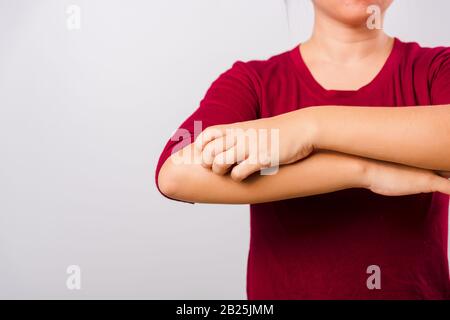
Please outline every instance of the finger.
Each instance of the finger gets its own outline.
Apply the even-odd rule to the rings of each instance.
[[[220,154],[234,146],[236,141],[232,135],[226,135],[215,139],[210,142],[203,148],[202,155],[202,165],[207,168],[211,168],[212,165],[215,159],[216,155]]]
[[[245,179],[252,174],[260,170],[261,168],[261,164],[256,161],[253,160],[255,159],[248,158],[247,159],[243,161],[233,168],[231,172],[231,177],[234,181],[238,181],[239,182]]]
[[[222,137],[225,133],[225,129],[215,126],[206,129],[198,135],[194,143],[197,150],[202,151],[207,144],[215,139]]]
[[[435,190],[438,192],[444,193],[445,194],[450,195],[450,181],[449,179],[438,176],[436,176],[435,183]]]
[[[231,167],[236,163],[238,162],[238,157],[237,146],[234,146],[219,154],[214,158],[212,166],[212,171],[217,174],[222,175],[223,175],[228,172]]]
[[[235,144],[230,148],[222,153],[217,155],[213,162],[213,171],[219,174],[223,174],[227,172],[234,164],[238,164],[248,158],[249,154],[249,150],[248,146],[244,143],[240,143],[237,141],[238,137],[235,137],[234,142]]]

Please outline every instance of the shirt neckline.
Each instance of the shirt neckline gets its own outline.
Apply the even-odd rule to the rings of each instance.
[[[398,54],[399,48],[401,43],[398,38],[394,37],[394,42],[391,51],[386,60],[383,66],[371,81],[364,85],[358,89],[354,90],[341,90],[327,89],[322,86],[314,77],[312,73],[306,64],[302,56],[300,48],[301,44],[297,45],[291,52],[291,56],[304,81],[306,81],[308,85],[317,92],[326,96],[346,96],[353,95],[364,92],[370,89],[382,79],[383,79],[385,74],[388,73],[396,59],[395,58]]]

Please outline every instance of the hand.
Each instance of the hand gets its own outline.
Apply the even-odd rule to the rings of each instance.
[[[450,180],[431,171],[392,163],[369,160],[369,164],[366,171],[366,187],[377,194],[389,196],[399,196],[423,193],[440,192],[450,195]]]
[[[226,125],[212,126],[203,131],[196,139],[195,146],[202,154],[202,165],[217,174],[223,175],[231,170],[231,177],[236,181],[241,181],[253,173],[265,168],[276,167],[280,165],[293,163],[308,156],[313,150],[313,139],[314,129],[311,123],[297,111],[274,117]]]

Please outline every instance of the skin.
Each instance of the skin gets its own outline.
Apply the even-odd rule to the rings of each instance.
[[[304,160],[280,168],[277,174],[264,176],[254,175],[243,181],[238,181],[229,175],[220,175],[192,161],[193,154],[201,154],[193,145],[189,145],[175,155],[181,157],[181,163],[176,164],[168,159],[161,169],[159,177],[159,188],[166,195],[174,199],[198,203],[247,204],[261,203],[327,193],[352,188],[365,188],[379,194],[390,196],[396,196],[439,191],[450,195],[450,181],[430,171],[411,167],[327,151],[323,151],[315,153]]]
[[[306,108],[274,117],[208,128],[199,135],[194,143],[186,147],[166,160],[159,173],[159,189],[170,198],[193,202],[239,204],[244,203],[258,203],[326,193],[351,188],[366,188],[378,194],[394,196],[433,192],[450,193],[450,181],[445,178],[450,170],[450,105],[437,106],[393,108],[380,106],[376,108],[323,106]],[[301,45],[302,56],[316,80],[326,89],[345,90],[355,90],[370,82],[383,66],[392,48],[393,39],[380,30],[371,30],[366,27],[367,14],[366,9],[369,4],[378,4],[384,14],[392,1],[336,0],[314,0],[315,21],[313,34],[310,39]],[[269,145],[264,148],[250,148],[250,144],[237,144],[248,129],[279,129],[280,143],[276,148],[281,166],[277,174],[267,176],[252,174],[267,166],[267,159],[273,159],[275,149]],[[199,157],[202,161],[193,161],[193,156]],[[346,77],[336,77],[335,74],[346,74]]]
[[[224,161],[232,154],[238,154],[234,159],[262,159],[261,154],[270,159],[274,151],[279,152],[279,164],[290,164],[307,157],[314,149],[323,149],[428,169],[440,171],[450,171],[450,106],[406,107],[399,108],[383,107],[372,108],[360,107],[325,106],[302,109],[274,117],[238,123],[225,126],[214,126],[205,130],[197,137],[196,148],[203,153],[203,167],[212,169],[216,174],[225,174],[236,161]],[[250,148],[251,143],[241,144],[234,143],[250,129],[279,130],[280,140],[279,148]],[[260,170],[265,164],[261,161],[250,161],[246,160],[233,167],[231,173],[233,178],[239,181]],[[239,131],[233,130],[230,135],[230,129],[244,129]]]
[[[309,40],[303,43],[300,48],[303,58],[316,79],[325,89],[346,90],[357,90],[363,85],[370,82],[383,66],[392,49],[394,41],[381,30],[368,30],[367,25],[367,16],[366,10],[369,5],[378,5],[381,9],[381,21],[385,20],[383,15],[393,1],[374,1],[314,0],[315,22],[312,35]],[[345,78],[335,75],[346,74]]]

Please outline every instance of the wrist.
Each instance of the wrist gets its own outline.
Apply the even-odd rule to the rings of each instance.
[[[301,109],[300,120],[303,125],[303,130],[306,134],[306,138],[308,139],[309,143],[314,150],[320,149],[320,137],[321,133],[320,124],[318,116],[317,107],[310,107]]]

